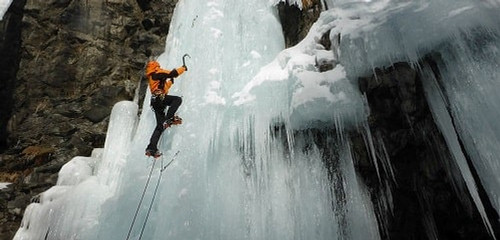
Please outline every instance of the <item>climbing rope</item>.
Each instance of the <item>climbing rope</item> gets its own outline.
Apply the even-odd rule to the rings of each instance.
[[[163,167],[163,157],[161,157],[161,165],[159,177],[158,177],[154,192],[148,209],[141,231],[138,240],[142,239],[142,236],[148,220],[157,192],[161,179],[163,170],[161,170]]]
[[[169,162],[164,168],[163,163],[163,156],[161,159],[161,165],[160,172],[155,188],[150,204],[148,210],[145,220],[143,224],[139,238],[139,240],[142,239],[142,236],[148,220],[154,202],[160,183],[163,171],[173,162],[180,151],[177,151]]]
[[[156,184],[151,201],[150,202],[148,210],[143,224],[141,230],[138,240],[142,239],[143,234],[153,205],[156,197],[161,180],[163,171],[173,162],[180,151],[177,151],[169,162],[164,167],[163,162],[163,155],[160,159],[160,171]],[[130,239],[130,236],[134,225],[137,218],[138,213],[144,199],[145,193],[148,187],[152,174],[156,161],[157,160],[153,160],[153,163],[145,186],[140,200],[134,215],[133,220],[130,226],[127,236],[126,240]]]
[[[178,150],[174,155],[167,165],[164,166],[166,167],[162,167],[160,171],[162,172],[173,162],[180,151]]]
[[[127,235],[127,240],[130,238],[130,235],[136,220],[139,210],[145,195],[145,193],[149,184],[152,174],[156,161],[153,161],[153,163],[147,180],[138,205],[136,210],[131,224]]]

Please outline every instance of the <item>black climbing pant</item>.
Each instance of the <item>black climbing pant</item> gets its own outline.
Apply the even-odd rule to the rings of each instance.
[[[164,130],[163,122],[168,119],[172,118],[182,102],[182,98],[177,96],[165,95],[165,98],[155,97],[151,97],[151,105],[154,111],[156,119],[156,126],[150,139],[150,142],[147,148],[156,151],[158,142],[160,137]],[[167,106],[169,107],[166,116],[165,113],[165,109]]]

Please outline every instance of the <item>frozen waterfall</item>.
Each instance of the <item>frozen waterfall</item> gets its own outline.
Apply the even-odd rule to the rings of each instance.
[[[460,174],[467,183],[467,194],[471,195],[484,220],[485,227],[490,228],[477,193],[476,184],[483,184],[494,207],[500,213],[500,162],[496,156],[500,156],[499,95],[494,92],[499,87],[500,39],[499,3],[494,0],[477,2],[467,0],[449,1],[321,1],[325,9],[304,40],[292,48],[284,49],[284,40],[275,5],[278,0],[180,0],[176,6],[164,52],[158,59],[163,68],[180,67],[182,55],[189,52],[188,71],[177,79],[169,94],[183,96],[183,103],[178,113],[184,120],[183,124],[169,129],[163,133],[159,147],[164,154],[162,163],[166,163],[178,152],[173,163],[163,173],[161,183],[144,231],[144,239],[380,239],[378,222],[367,188],[354,170],[354,155],[346,132],[350,130],[365,131],[366,136],[371,136],[366,121],[369,111],[366,100],[357,88],[357,78],[372,73],[373,68],[401,61],[410,62],[425,75],[426,93],[434,115],[460,168]],[[125,239],[153,162],[143,155],[155,123],[147,92],[140,119],[136,102],[118,102],[113,109],[104,148],[94,150],[91,157],[75,157],[60,170],[58,184],[40,195],[38,201],[29,205],[15,239]],[[138,239],[146,217],[159,171],[155,171],[131,232],[131,239]],[[418,64],[420,59],[431,53],[438,53],[441,85],[437,88],[429,68]],[[462,154],[469,154],[482,182],[471,180],[469,167],[464,161]],[[373,154],[373,163],[377,169],[392,167],[375,155],[370,137],[366,146]],[[324,49],[318,42],[324,34],[328,34],[334,51]],[[467,153],[461,153],[453,139],[457,136],[463,139]],[[318,61],[333,64],[333,69],[321,72],[317,68]]]

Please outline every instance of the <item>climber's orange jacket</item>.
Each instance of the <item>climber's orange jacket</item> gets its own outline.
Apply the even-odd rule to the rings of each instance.
[[[186,71],[186,67],[183,66],[170,71],[160,68],[160,64],[156,61],[149,61],[146,66],[146,77],[148,78],[150,90],[153,95],[166,94],[174,82],[173,79],[177,77]]]

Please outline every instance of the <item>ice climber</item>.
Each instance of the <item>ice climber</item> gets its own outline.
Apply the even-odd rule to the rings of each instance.
[[[186,71],[188,70],[185,64],[179,68],[173,69],[171,71],[162,69],[157,61],[149,61],[146,66],[146,76],[149,82],[149,86],[151,93],[151,105],[156,117],[156,126],[150,139],[150,142],[146,149],[146,155],[155,157],[156,158],[162,154],[157,150],[157,145],[160,137],[164,130],[172,125],[182,124],[182,119],[175,114],[182,102],[182,98],[178,96],[168,95],[168,91],[174,83],[174,79]],[[167,106],[169,106],[166,116],[165,114],[165,110]]]

